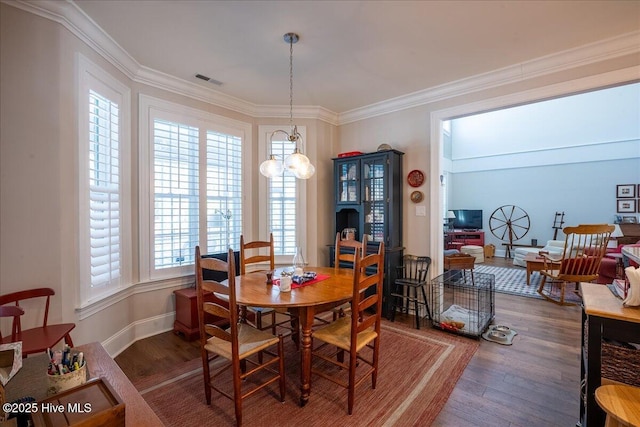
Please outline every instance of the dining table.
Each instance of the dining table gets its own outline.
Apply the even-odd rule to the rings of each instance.
[[[308,402],[311,389],[312,328],[316,314],[329,310],[352,299],[354,274],[352,269],[328,267],[306,267],[304,272],[315,272],[317,278],[298,287],[294,284],[289,292],[281,292],[276,280],[276,284],[267,284],[267,277],[264,271],[247,273],[235,277],[236,289],[236,301],[238,305],[284,309],[298,317],[300,326],[300,375],[301,387],[300,406],[304,406]],[[276,269],[274,277],[278,278],[279,270]]]

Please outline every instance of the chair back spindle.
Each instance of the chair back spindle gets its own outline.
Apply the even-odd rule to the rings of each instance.
[[[565,290],[566,284],[572,282],[576,284],[576,291],[580,282],[591,282],[598,278],[601,261],[605,253],[611,234],[615,228],[607,224],[590,224],[563,228],[565,243],[561,256],[544,253],[540,253],[544,258],[544,266],[540,273],[542,278],[537,292],[545,298],[553,302],[563,305],[574,305],[565,301]],[[546,282],[558,283],[561,289],[559,298],[554,297],[550,291],[544,292]]]

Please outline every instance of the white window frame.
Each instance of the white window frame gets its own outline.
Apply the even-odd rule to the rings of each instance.
[[[308,180],[300,179],[296,179],[296,222],[297,226],[296,231],[296,245],[300,247],[304,256],[307,257],[309,253],[307,246],[307,217],[306,213],[307,201],[307,186]],[[259,228],[259,235],[252,239],[268,240],[268,237],[271,230],[270,223],[270,212],[268,202],[270,199],[268,181],[269,179],[259,174],[259,192],[260,196],[259,201],[259,212],[264,213],[260,215]],[[258,126],[259,142],[259,148],[258,150],[260,159],[267,159],[271,153],[270,142],[270,137],[273,132],[277,130],[288,130],[290,125],[262,125]],[[275,261],[277,265],[291,265],[294,253],[280,254],[276,251]],[[297,130],[301,134],[303,141],[307,141],[306,134],[306,126],[298,126]],[[295,147],[292,142],[289,153],[292,153]],[[278,138],[282,138],[282,135],[277,135]]]
[[[77,82],[78,132],[79,222],[79,274],[78,307],[83,308],[108,297],[132,285],[131,199],[131,166],[130,162],[131,152],[131,93],[128,87],[82,55],[76,53]],[[120,276],[118,280],[94,290],[91,285],[90,225],[89,212],[90,199],[89,176],[89,93],[90,89],[118,104],[119,112],[118,152],[119,168],[119,246]]]
[[[186,264],[182,266],[160,269],[154,268],[153,249],[153,222],[152,218],[154,198],[153,189],[153,122],[156,117],[199,128],[200,133],[199,139],[200,167],[199,185],[201,212],[206,203],[206,181],[204,157],[206,152],[206,131],[213,131],[240,137],[243,143],[242,216],[242,229],[246,230],[253,221],[252,190],[251,182],[252,148],[252,129],[251,124],[217,115],[200,110],[145,95],[139,94],[139,172],[140,186],[139,203],[140,225],[139,229],[140,247],[140,281],[144,282],[170,279],[193,275],[193,264]],[[199,244],[203,252],[207,254],[206,215],[199,215]]]

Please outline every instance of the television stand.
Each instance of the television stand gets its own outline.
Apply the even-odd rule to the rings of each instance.
[[[445,240],[447,244],[447,249],[460,249],[461,246],[467,245],[471,245],[480,246],[484,247],[484,231],[478,230],[473,231],[461,230],[457,230],[453,231],[445,232]]]

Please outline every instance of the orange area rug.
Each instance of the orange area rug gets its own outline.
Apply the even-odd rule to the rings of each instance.
[[[356,398],[353,415],[347,415],[347,390],[324,379],[313,376],[310,400],[305,407],[299,407],[299,355],[290,339],[285,338],[287,388],[285,402],[281,404],[277,398],[277,384],[246,399],[243,404],[243,425],[314,426],[357,425],[430,425],[443,407],[460,376],[479,345],[479,340],[460,337],[429,328],[414,330],[403,324],[384,321],[381,332],[381,349],[377,387],[373,391],[370,380],[366,380],[356,388]],[[235,425],[233,402],[213,392],[211,406],[206,405],[200,359],[195,359],[177,367],[174,372],[147,378],[135,385],[166,426],[205,425],[218,426]]]

